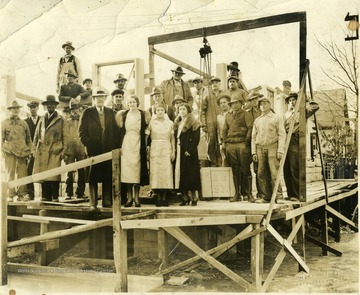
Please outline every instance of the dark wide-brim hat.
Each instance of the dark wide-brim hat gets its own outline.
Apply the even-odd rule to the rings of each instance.
[[[200,77],[197,77],[191,81],[194,83],[202,83],[203,81],[204,80]]]
[[[170,71],[177,73],[181,73],[179,74],[185,75],[184,71],[183,71],[182,67],[179,66],[175,69]]]
[[[72,50],[76,50],[75,49],[73,46],[71,41],[66,41],[62,46],[62,47],[64,50],[66,46],[72,47],[71,48]]]
[[[162,94],[163,93],[161,88],[157,87],[153,87],[152,92],[151,91],[150,96],[152,96],[156,94]]]
[[[285,102],[288,103],[289,99],[293,97],[297,99],[298,99],[298,93],[291,93],[286,97],[285,98]]]
[[[47,99],[40,104],[45,105],[53,104],[58,105],[59,103],[59,101],[57,101],[54,95],[47,95],[46,98]]]
[[[174,106],[176,102],[186,103],[185,99],[181,96],[178,94],[174,97],[174,98],[172,102],[172,103]]]
[[[8,107],[7,108],[8,110],[13,109],[17,109],[23,107],[15,100],[13,101],[12,101],[11,105]]]
[[[115,83],[119,81],[127,81],[127,80],[124,76],[123,74],[118,74],[117,73],[116,78],[113,82]]]
[[[231,98],[228,94],[224,93],[221,93],[217,99],[217,103],[220,107],[220,100],[224,98],[228,101],[228,104],[231,100]]]
[[[237,72],[241,72],[240,71],[238,67],[238,63],[235,61],[231,62],[228,66],[227,64],[227,71],[232,70],[236,70]]]

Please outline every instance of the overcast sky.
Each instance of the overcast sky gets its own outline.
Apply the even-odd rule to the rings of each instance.
[[[92,63],[135,58],[144,58],[145,72],[148,73],[148,51],[147,38],[151,36],[280,14],[301,11],[307,11],[307,56],[310,60],[314,89],[328,89],[338,87],[326,78],[320,68],[336,71],[326,55],[321,51],[316,43],[316,37],[324,42],[332,40],[340,46],[349,47],[350,43],[344,41],[347,31],[344,19],[347,13],[358,14],[358,1],[352,0],[343,1],[337,0],[280,0],[276,1],[268,0],[247,1],[239,0],[217,0],[213,1],[199,0],[128,0],[80,0],[54,1],[42,0],[33,1],[21,0],[2,0],[0,6],[0,31],[1,73],[7,72],[16,75],[16,90],[43,99],[49,94],[55,94],[56,70],[60,58],[64,53],[61,45],[66,41],[72,41],[76,49],[74,53],[81,61],[84,77],[92,77]],[[298,87],[298,50],[299,46],[298,23],[243,32],[207,37],[212,49],[212,63],[213,75],[217,63],[228,63],[234,60],[239,62],[245,84],[250,88],[264,84],[274,87],[280,87],[283,80],[291,80],[295,91]],[[162,51],[196,67],[200,67],[200,57],[198,51],[202,44],[202,38],[159,45],[154,47]],[[102,84],[111,91],[114,86],[112,81],[116,73],[123,72],[125,76],[129,75],[131,67],[127,66],[107,68],[102,73]],[[155,58],[156,84],[171,76],[170,70],[176,67],[173,63]],[[196,75],[186,71],[185,79],[192,79]]]

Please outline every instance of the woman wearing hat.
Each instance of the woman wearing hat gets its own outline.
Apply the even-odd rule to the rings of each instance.
[[[127,186],[127,201],[124,207],[131,207],[135,201],[135,207],[141,207],[139,199],[140,187],[149,184],[149,177],[147,167],[147,156],[146,149],[148,136],[145,132],[151,117],[148,112],[139,109],[140,101],[136,95],[131,95],[127,100],[128,110],[118,112],[116,119],[121,132],[120,139],[120,147],[122,148],[121,165],[121,182]]]
[[[31,153],[33,147],[29,128],[26,122],[20,119],[19,116],[21,106],[19,105],[17,101],[13,101],[11,105],[7,108],[10,113],[9,117],[1,122],[1,134],[2,150],[5,161],[5,165],[7,176],[7,181],[15,180],[15,173],[19,179],[20,178],[27,176],[27,170],[26,166],[28,157]],[[17,194],[14,187],[8,190],[8,200],[9,202],[13,201],[15,196],[18,195],[18,201],[22,201],[27,193],[27,185],[23,185],[18,188]]]
[[[34,137],[34,145],[37,147],[34,155],[35,160],[33,173],[39,173],[51,169],[61,167],[61,159],[66,159],[69,154],[68,139],[68,127],[66,122],[62,116],[55,110],[59,102],[55,100],[55,96],[49,94],[42,103],[46,107],[47,111],[40,121],[36,129]],[[61,174],[53,177],[45,179],[42,183],[42,201],[50,201],[59,202],[59,186],[61,179]]]
[[[62,46],[63,50],[65,50],[65,55],[62,57],[60,59],[57,71],[57,92],[59,92],[60,86],[67,83],[67,78],[66,80],[65,74],[69,69],[75,72],[79,81],[82,81],[82,72],[80,62],[80,60],[71,53],[75,50],[75,49],[70,41],[66,41]]]
[[[172,163],[175,159],[175,141],[173,127],[173,123],[166,114],[166,105],[160,103],[154,105],[154,112],[148,128],[151,139],[150,156],[150,184],[151,188],[157,197],[156,206],[168,206],[167,198],[167,194],[170,189],[173,189],[173,168]]]
[[[183,200],[179,206],[183,206],[190,203],[191,200],[191,206],[196,206],[198,199],[197,192],[201,191],[200,170],[200,165],[197,148],[200,140],[200,123],[191,112],[190,106],[183,102],[179,107],[179,116],[175,119],[174,126],[174,131],[176,138],[176,146],[177,152],[175,168],[175,189],[180,189],[183,195]],[[190,191],[190,198],[188,194]]]

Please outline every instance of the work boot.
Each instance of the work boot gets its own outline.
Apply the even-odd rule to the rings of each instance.
[[[252,178],[250,175],[247,179],[248,197],[248,202],[253,203],[255,202],[255,199],[252,194]]]
[[[89,185],[89,195],[90,207],[92,210],[96,210],[98,201],[97,190],[93,185]]]
[[[232,198],[231,197],[229,201],[232,202],[236,202],[241,200],[240,193],[239,184],[240,186],[239,177],[235,176],[234,175],[233,179],[235,190],[235,194]]]

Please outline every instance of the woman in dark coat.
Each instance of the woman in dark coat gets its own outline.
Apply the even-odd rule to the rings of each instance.
[[[179,107],[179,116],[175,119],[174,126],[174,130],[176,141],[177,155],[175,169],[175,188],[180,190],[183,195],[183,201],[179,204],[182,206],[189,204],[191,199],[191,206],[197,206],[198,197],[195,191],[199,192],[201,188],[200,173],[200,165],[197,148],[200,140],[200,122],[194,117],[188,104],[182,103]],[[190,192],[190,199],[188,193],[188,192]]]
[[[117,112],[116,119],[117,123],[121,130],[120,141],[120,146],[122,150],[121,161],[121,183],[126,185],[127,189],[127,201],[124,207],[131,207],[134,201],[136,207],[140,207],[139,195],[141,186],[149,184],[149,177],[147,169],[147,157],[146,150],[148,134],[145,132],[151,117],[148,112],[139,109],[140,100],[137,96],[131,95],[127,100],[128,110]]]

